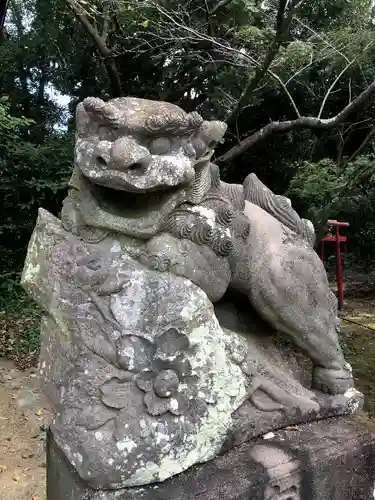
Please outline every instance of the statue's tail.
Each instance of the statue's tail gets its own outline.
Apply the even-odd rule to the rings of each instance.
[[[254,173],[250,173],[246,178],[243,184],[243,193],[246,200],[258,206],[267,212],[287,227],[303,237],[311,246],[314,246],[315,240],[315,230],[312,222],[306,219],[301,219],[295,210],[292,208],[290,200],[286,197],[274,194],[271,190],[262,183]]]

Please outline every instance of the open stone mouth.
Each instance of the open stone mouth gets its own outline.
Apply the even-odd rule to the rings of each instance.
[[[176,187],[155,191],[156,190],[138,193],[110,188],[98,185],[90,182],[90,188],[91,194],[100,208],[107,213],[126,218],[136,218],[145,216],[153,212],[162,212],[168,203],[178,196],[186,187],[181,185]]]

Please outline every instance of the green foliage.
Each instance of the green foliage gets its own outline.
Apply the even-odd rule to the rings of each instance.
[[[14,146],[14,144],[18,137],[20,129],[27,126],[32,124],[33,122],[23,117],[18,118],[10,115],[10,107],[7,96],[2,96],[0,99],[0,133],[1,141],[0,146],[3,151],[11,151]]]
[[[72,167],[71,163],[72,153],[72,138],[68,136],[52,136],[39,145],[34,145],[22,139],[20,120],[7,117],[8,124],[14,124],[11,128],[7,124],[5,129],[0,125],[0,163],[2,182],[0,186],[0,229],[2,250],[0,260],[0,266],[6,265],[9,255],[13,254],[13,261],[21,261],[25,253],[25,245],[34,226],[38,208],[42,206],[56,213],[66,192],[67,184]],[[21,121],[21,125],[25,126],[25,121]]]
[[[332,160],[324,159],[315,163],[305,162],[300,165],[295,176],[291,182],[287,193],[299,207],[301,213],[311,219],[318,228],[318,232],[326,226],[327,219],[335,219],[349,221],[350,227],[344,231],[349,237],[348,250],[361,259],[364,267],[370,266],[373,259],[373,249],[375,238],[375,155],[361,156],[339,169]]]
[[[20,368],[25,368],[36,363],[39,351],[40,324],[41,316],[41,310],[31,298],[20,288],[19,281],[20,276],[16,274],[4,281],[0,281],[0,357],[7,357],[15,361]]]
[[[315,163],[306,161],[299,167],[295,176],[289,185],[288,194],[293,198],[297,198],[299,202],[307,211],[306,215],[316,224],[321,224],[325,222],[332,212],[337,213],[342,202],[340,195],[346,183],[346,177],[345,172],[338,174],[336,165],[331,159],[323,159]]]

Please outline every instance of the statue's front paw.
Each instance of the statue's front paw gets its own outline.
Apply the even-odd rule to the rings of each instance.
[[[334,395],[339,394],[344,394],[354,386],[354,382],[352,372],[349,366],[341,369],[331,369],[319,367],[314,367],[312,378],[312,388],[321,392]]]

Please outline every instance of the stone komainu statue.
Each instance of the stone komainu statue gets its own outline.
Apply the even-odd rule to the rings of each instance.
[[[224,123],[204,121],[196,112],[188,114],[172,104],[129,98],[114,99],[106,103],[96,98],[88,98],[78,105],[74,171],[59,220],[41,208],[30,243],[21,283],[43,308],[40,375],[55,414],[51,428],[54,438],[80,476],[94,488],[113,489],[162,481],[198,463],[207,461],[230,447],[276,428],[356,411],[362,404],[362,395],[353,389],[352,369],[345,361],[339,344],[336,299],[330,291],[324,267],[313,249],[314,229],[309,221],[299,218],[287,198],[275,195],[252,173],[241,186],[221,182],[218,168],[210,162],[214,148],[225,132]],[[288,335],[312,363],[312,377],[304,377],[293,349],[272,339],[272,330]],[[269,325],[267,334],[250,318],[252,309]],[[240,306],[242,296],[250,305]]]

